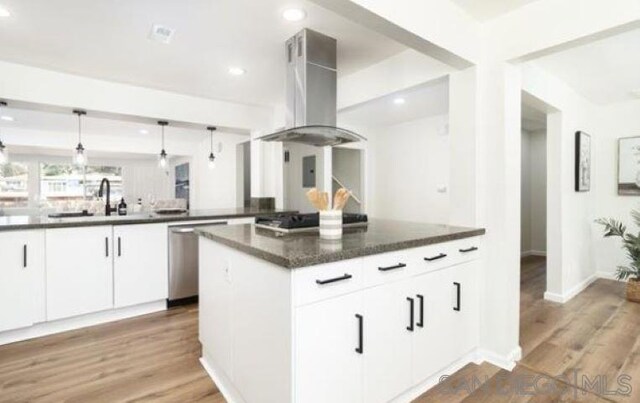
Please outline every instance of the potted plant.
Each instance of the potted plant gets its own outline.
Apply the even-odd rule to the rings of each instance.
[[[595,222],[604,226],[605,232],[605,237],[620,237],[623,242],[623,247],[626,251],[630,262],[629,266],[618,266],[616,273],[617,279],[622,281],[627,280],[626,292],[626,296],[629,301],[640,302],[640,234],[634,235],[628,232],[626,226],[618,220],[601,218]],[[640,227],[640,212],[633,210],[631,215],[636,225]]]

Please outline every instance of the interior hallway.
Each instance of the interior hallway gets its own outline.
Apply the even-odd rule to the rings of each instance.
[[[545,286],[545,259],[538,257],[523,258],[521,281],[521,343],[524,357],[512,374],[487,363],[480,365],[471,364],[419,398],[417,402],[450,402],[607,401],[640,401],[640,305],[627,302],[624,298],[624,283],[600,279],[564,306],[541,299]],[[0,347],[0,402],[50,402],[55,401],[78,402],[225,402],[223,398],[199,364],[200,347],[197,337],[197,307],[177,308],[163,312]],[[496,385],[503,385],[519,376],[551,376],[571,375],[575,368],[592,377],[598,374],[608,376],[610,389],[615,386],[615,378],[620,374],[630,374],[634,390],[631,397],[601,396],[579,390],[559,380],[543,380],[540,385],[552,382],[557,388],[547,395],[527,396],[496,390]],[[468,383],[472,376],[485,381],[483,389],[469,390]]]

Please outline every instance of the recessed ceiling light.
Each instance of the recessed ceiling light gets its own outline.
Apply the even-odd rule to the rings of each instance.
[[[298,22],[304,20],[306,17],[306,13],[304,10],[296,8],[289,8],[291,9],[287,9],[283,12],[282,16],[286,21],[293,22]]]
[[[1,116],[0,119],[4,121],[8,121],[12,122],[15,121],[15,118],[10,116]]]
[[[144,129],[140,129],[139,132],[141,134],[148,134],[149,132],[148,130]]]
[[[406,103],[406,100],[404,98],[400,97],[393,99],[393,103],[397,105],[402,105]]]
[[[238,67],[230,67],[228,70],[229,74],[236,76],[240,76],[245,74],[246,72],[246,70],[242,68]]]
[[[10,11],[5,8],[0,6],[0,17],[10,17],[11,15]]]

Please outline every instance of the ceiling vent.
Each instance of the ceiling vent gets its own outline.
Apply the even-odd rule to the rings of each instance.
[[[159,24],[154,24],[149,35],[149,39],[153,40],[160,43],[169,44],[175,32],[175,30]]]

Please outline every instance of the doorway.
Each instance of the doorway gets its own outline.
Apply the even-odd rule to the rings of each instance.
[[[521,303],[523,307],[537,300],[543,299],[547,281],[547,152],[547,117],[546,112],[527,102],[527,97],[523,93],[521,120],[521,267]]]

